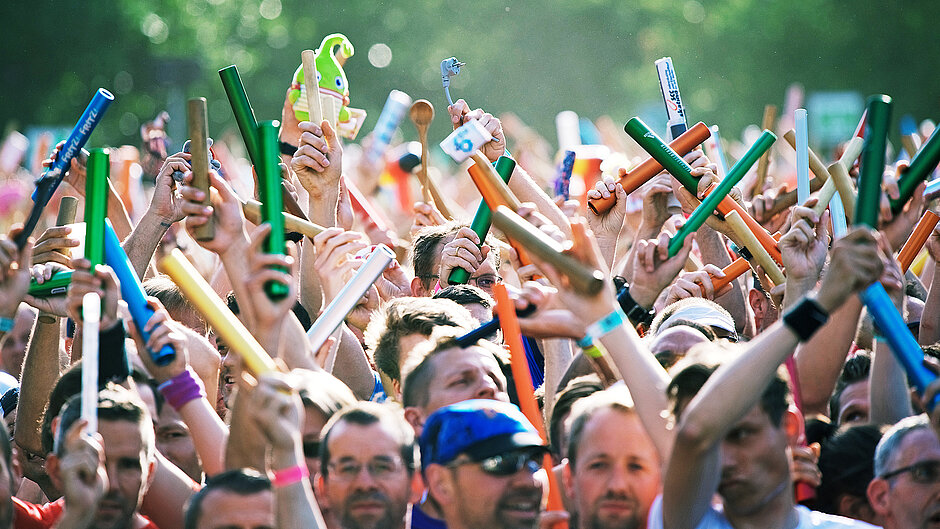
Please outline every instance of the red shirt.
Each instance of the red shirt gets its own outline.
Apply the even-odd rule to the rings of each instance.
[[[13,496],[14,509],[15,513],[14,518],[14,529],[51,529],[62,515],[64,508],[64,498],[42,505],[38,505],[23,501]],[[143,518],[148,522],[144,529],[160,529],[151,521],[145,517]]]

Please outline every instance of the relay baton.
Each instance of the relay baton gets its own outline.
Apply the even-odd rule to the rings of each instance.
[[[492,219],[491,211],[484,200],[479,206],[475,215],[471,223],[470,227],[479,238],[481,246],[483,244],[490,228]],[[503,182],[507,184],[517,163],[509,157],[501,156],[497,161],[496,171]],[[471,274],[465,269],[459,267],[452,270],[447,280],[448,284],[466,284]]]
[[[277,138],[279,122],[275,121],[265,121],[258,125],[257,135],[259,142],[260,165],[255,166],[259,181],[258,185],[261,204],[262,221],[271,225],[271,230],[264,244],[265,253],[280,255],[286,255],[286,247],[279,161],[279,152]],[[281,282],[269,281],[264,287],[268,297],[273,300],[282,299],[289,294],[289,287]]]
[[[809,175],[809,167],[807,113],[805,109],[799,108],[794,112],[795,132],[795,143],[798,197],[797,202],[803,205],[808,199],[810,194]]]
[[[105,263],[112,268],[120,283],[121,296],[126,303],[135,325],[144,343],[148,343],[151,333],[143,329],[154,313],[147,301],[145,292],[138,277],[120,243],[109,221],[105,221],[104,249]],[[164,345],[159,351],[148,351],[154,363],[159,366],[167,365],[174,360],[176,353],[170,345]]]
[[[710,148],[717,163],[719,171],[719,176],[723,178],[729,173],[729,169],[722,144],[719,128],[716,124],[710,127],[711,135],[710,141],[705,144]]]
[[[928,209],[915,227],[911,235],[900,250],[898,256],[898,260],[900,264],[902,272],[907,272],[914,259],[918,254],[940,220],[940,216]]]
[[[84,250],[84,257],[90,261],[93,274],[96,266],[104,262],[104,237],[108,192],[109,156],[108,149],[91,149],[89,154],[86,175],[84,221],[86,226]]]
[[[865,135],[858,181],[859,194],[855,215],[855,224],[877,229],[882,178],[892,103],[891,97],[884,95],[877,95],[869,98],[865,118]],[[904,368],[909,380],[922,394],[936,376],[923,365],[924,354],[881,283],[875,282],[863,291],[860,296],[889,345],[899,364]],[[935,398],[928,406],[931,410],[937,402]]]
[[[50,279],[41,284],[31,277],[28,294],[34,297],[46,297],[66,293],[71,281],[72,270],[55,272]],[[63,196],[60,202],[55,226],[62,226],[73,223],[76,216],[78,199],[72,196]],[[41,311],[39,317],[46,323],[54,323],[55,317]],[[63,249],[66,256],[71,256],[70,249]]]
[[[758,160],[757,170],[757,174],[752,188],[747,196],[752,197],[762,192],[764,183],[766,181],[770,158],[770,153],[766,153]],[[776,130],[775,127],[777,111],[776,105],[768,104],[764,106],[764,112],[762,118],[762,130]]]
[[[730,283],[749,270],[750,270],[750,264],[749,260],[754,256],[746,248],[736,249],[741,256],[734,260],[733,262],[722,269],[724,276],[720,278],[712,276],[713,290],[716,292],[726,285]],[[779,241],[782,235],[779,231],[773,235],[775,241]],[[704,296],[704,287],[701,287]]]
[[[854,218],[856,202],[856,194],[854,186],[848,173],[848,169],[842,161],[829,165],[828,169],[833,186],[839,194],[841,203],[846,215],[850,218]]]
[[[928,183],[926,187],[924,192],[925,196],[935,193],[940,191],[940,178],[937,178]]]
[[[567,276],[575,290],[587,294],[596,294],[604,285],[604,276],[602,272],[587,266],[570,256],[563,253],[563,248],[555,241],[543,232],[536,228],[506,206],[501,206],[493,212],[493,223],[509,238],[515,240],[540,259],[552,265],[560,273]]]
[[[255,116],[236,66],[232,65],[219,70],[219,73],[223,87],[232,108],[236,123],[244,141],[251,164],[257,168],[260,161],[260,150],[257,132],[258,126]]]
[[[820,185],[828,179],[829,175],[825,165],[813,150],[807,147],[807,150],[809,162],[809,168],[816,178],[820,180]],[[797,139],[795,131],[791,129],[784,133],[784,138],[790,146],[796,150],[797,148]]]
[[[326,228],[312,222],[287,213],[282,213],[285,232],[297,232],[312,239]],[[257,225],[263,222],[261,213],[262,209],[261,203],[253,200],[249,200],[242,204],[242,210],[246,219]]]
[[[543,442],[547,442],[547,436],[542,417],[534,395],[534,389],[519,325],[513,303],[510,299],[505,285],[499,284],[494,286],[494,296],[496,300],[496,310],[499,317],[504,339],[510,349],[510,364],[520,408],[528,420],[538,430]],[[548,482],[548,510],[564,510],[559,485],[552,469],[551,455],[547,451],[544,455],[543,464],[547,470]],[[568,529],[567,521],[555,523],[554,529]]]
[[[767,275],[775,285],[779,285],[785,282],[785,278],[781,270],[764,247],[757,238],[754,233],[744,222],[737,211],[730,211],[725,216],[725,220],[729,226],[742,240],[742,244],[750,251],[758,265],[762,267]]]
[[[677,138],[687,130],[687,121],[685,109],[682,103],[675,73],[671,57],[664,57],[655,61],[656,67],[667,115],[667,121],[666,126],[669,140]]]
[[[652,156],[691,193],[696,197],[698,181],[691,174],[691,167],[674,151],[667,145],[636,116],[627,122],[624,129],[638,144]],[[724,216],[731,211],[738,211],[739,215],[761,244],[776,262],[781,262],[780,253],[775,240],[736,202],[726,195],[717,206],[718,211]]]
[[[898,181],[899,199],[889,199],[893,213],[897,214],[913,194],[916,188],[920,183],[928,178],[940,162],[940,127],[938,127],[912,158],[908,167],[902,172]]]
[[[500,321],[498,315],[488,321],[462,335],[455,338],[456,343],[462,347],[468,347],[474,344],[481,339],[484,339],[496,333],[500,328]],[[530,315],[535,312],[536,308],[534,305],[527,305],[524,309],[516,310],[517,317],[525,317]]]
[[[277,366],[269,355],[226,305],[179,249],[175,249],[159,261],[159,269],[168,275],[179,287],[182,293],[206,320],[215,333],[222,338],[226,345],[244,361],[246,367],[256,376],[269,372],[277,371]]]
[[[372,143],[364,155],[369,164],[375,164],[384,154],[401,122],[412,103],[412,98],[407,94],[398,90],[392,90],[389,94],[372,133]]]
[[[32,196],[34,202],[23,228],[14,241],[19,249],[23,247],[35,228],[47,203],[52,197],[70,167],[72,159],[77,156],[115,97],[107,90],[99,88],[68,136],[62,148],[49,168],[45,170],[36,183],[36,188]]]
[[[317,80],[316,59],[316,52],[312,50],[304,50],[301,55],[304,80],[304,88],[308,109],[308,119],[318,127],[322,124],[323,116],[319,94],[319,85]]]
[[[772,132],[765,130],[758,139],[738,161],[726,176],[717,184],[713,184],[706,193],[706,197],[692,213],[685,223],[671,239],[668,248],[670,257],[676,255],[681,248],[687,235],[694,232],[700,228],[712,214],[720,201],[724,199],[732,189],[747,173],[754,164],[776,141],[776,137]]]
[[[205,193],[204,198],[200,203],[204,206],[210,206],[209,177],[208,172],[209,168],[208,135],[207,107],[205,98],[200,97],[189,100],[187,106],[187,118],[190,143],[192,178],[191,185]],[[212,240],[214,236],[214,218],[210,216],[206,223],[194,229],[194,237],[200,241]]]
[[[490,212],[491,217],[493,211],[500,206],[505,206],[514,211],[518,211],[521,204],[485,157],[480,153],[475,153],[475,163],[467,169],[472,181],[477,188]],[[518,260],[523,267],[533,263],[525,248],[514,240],[510,239],[510,244],[516,251]]]
[[[566,150],[563,160],[559,166],[554,183],[554,196],[562,196],[567,201],[570,197],[570,181],[576,156],[575,152],[570,150]]]
[[[620,178],[619,182],[628,194],[634,191],[662,171],[663,167],[654,157],[650,157],[632,170]],[[705,141],[712,133],[703,122],[698,122],[687,131],[672,141],[669,145],[677,154],[684,155]],[[616,199],[613,195],[609,198],[589,199],[588,205],[594,213],[599,215],[606,212],[614,205]]]
[[[370,255],[317,319],[307,332],[307,337],[314,353],[318,350],[341,324],[395,258],[394,252],[382,243],[375,247]]]
[[[87,421],[86,434],[93,435],[97,432],[97,416],[99,379],[99,343],[101,300],[97,293],[89,292],[83,295],[82,304],[82,338],[81,403],[80,407],[82,420]]]

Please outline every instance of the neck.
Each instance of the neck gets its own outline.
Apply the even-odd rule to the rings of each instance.
[[[725,515],[734,529],[795,529],[799,522],[799,515],[796,509],[793,494],[793,487],[788,474],[787,478],[762,500],[757,507],[745,512],[734,511],[725,504]]]

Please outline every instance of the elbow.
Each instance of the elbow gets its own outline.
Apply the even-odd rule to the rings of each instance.
[[[680,422],[677,428],[674,445],[683,447],[683,450],[689,453],[699,454],[703,454],[712,448],[719,440],[714,430],[706,425],[705,421],[697,420],[693,417],[686,416]]]

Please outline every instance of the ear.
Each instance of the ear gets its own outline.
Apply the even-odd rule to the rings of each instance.
[[[157,464],[156,458],[155,457],[150,460],[148,467],[148,474],[145,491],[149,490],[154,481],[156,476]],[[167,461],[168,464],[173,464],[168,461]],[[153,449],[156,451],[156,448]]]
[[[755,289],[751,288],[748,292],[748,302],[755,316],[755,320],[759,321],[762,317],[766,309],[766,297]]]
[[[430,293],[425,289],[420,278],[414,277],[411,282],[411,295],[415,297],[429,297]]]
[[[425,481],[422,473],[420,469],[416,469],[411,480],[411,495],[408,502],[414,505],[419,504],[424,493],[425,489]]]
[[[871,521],[875,516],[874,512],[865,497],[860,497],[850,494],[841,494],[837,501],[837,515],[844,516],[865,521]]]
[[[59,490],[64,490],[61,474],[60,464],[61,462],[56,454],[50,452],[45,461],[45,470],[54,487]]]
[[[443,508],[454,503],[455,493],[455,487],[447,468],[441,465],[431,464],[426,467],[425,472],[425,478],[427,483],[429,496],[432,498]]]
[[[794,406],[790,406],[785,412],[782,418],[782,427],[787,437],[787,445],[791,447],[796,446],[804,439],[804,419],[802,415]]]
[[[573,499],[576,497],[577,493],[574,482],[572,471],[569,460],[566,457],[561,464],[562,474],[562,480],[566,496]]]
[[[326,482],[322,474],[318,473],[312,481],[314,486],[316,499],[321,509],[325,509],[329,508],[328,484]]]
[[[889,497],[890,485],[887,480],[880,478],[875,478],[868,484],[867,493],[868,500],[875,512],[882,516],[887,516],[890,510],[890,504]]]
[[[423,430],[423,426],[425,419],[423,414],[418,407],[410,406],[403,409],[404,416],[407,422],[411,425],[415,432],[416,436],[420,437]]]

